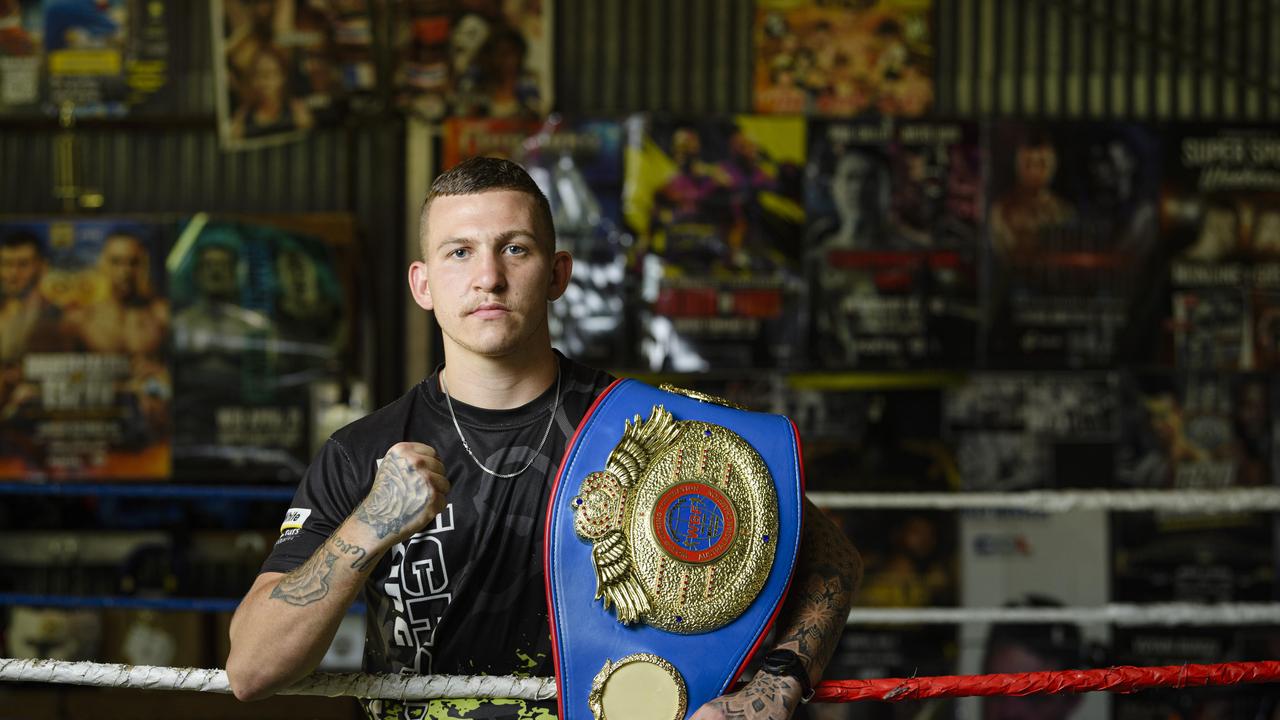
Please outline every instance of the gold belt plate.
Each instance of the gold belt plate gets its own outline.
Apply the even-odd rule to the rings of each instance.
[[[592,559],[597,579],[596,596],[624,625],[639,621],[670,632],[689,634],[717,629],[739,617],[756,598],[767,580],[776,552],[779,511],[774,480],[759,453],[738,434],[723,426],[696,420],[678,421],[659,404],[644,421],[639,414],[625,424],[623,435],[608,457],[605,470],[589,473],[573,500],[575,532],[593,543]]]

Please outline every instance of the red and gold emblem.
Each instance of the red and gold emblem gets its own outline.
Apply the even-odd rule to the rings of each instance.
[[[589,473],[573,500],[575,533],[593,543],[592,556],[597,582],[596,597],[615,610],[620,623],[642,622],[674,633],[699,633],[719,628],[741,615],[762,589],[774,560],[778,522],[778,504],[774,482],[762,458],[745,440],[728,428],[703,421],[678,421],[661,406],[655,406],[647,421],[636,415],[626,426],[603,471]]]

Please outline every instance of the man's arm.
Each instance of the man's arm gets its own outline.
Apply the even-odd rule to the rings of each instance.
[[[415,443],[399,443],[387,452],[368,495],[344,522],[301,566],[286,574],[268,572],[260,575],[238,608],[230,624],[231,649],[227,662],[228,681],[235,696],[242,701],[265,698],[310,673],[324,656],[343,617],[376,564],[386,551],[431,522],[445,505],[449,486],[441,463],[430,447]]]
[[[775,649],[791,650],[803,660],[811,685],[820,680],[846,624],[847,618],[862,577],[862,561],[857,551],[842,531],[806,499],[805,504],[805,525],[795,577],[777,621],[778,634]],[[801,685],[797,679],[758,672],[741,691],[715,699],[698,710],[692,720],[710,720],[748,718],[783,720],[791,716],[801,699]]]

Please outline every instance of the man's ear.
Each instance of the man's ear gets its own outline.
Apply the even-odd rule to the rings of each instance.
[[[552,268],[548,299],[553,301],[559,298],[566,291],[572,272],[572,257],[568,252],[560,251],[553,256]]]
[[[408,281],[411,293],[416,303],[425,310],[432,311],[434,307],[428,281],[426,264],[420,261],[415,261],[410,264],[408,271]]]

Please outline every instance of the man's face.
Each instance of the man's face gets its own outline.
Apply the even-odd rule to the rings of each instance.
[[[143,248],[137,239],[126,235],[117,235],[108,238],[102,252],[100,261],[102,270],[106,273],[113,297],[121,300],[133,298],[141,294],[142,286],[142,272],[144,260]]]
[[[424,241],[424,261],[415,269],[425,272],[425,288],[415,283],[415,296],[425,309],[433,310],[447,342],[463,351],[486,357],[501,357],[525,349],[540,336],[547,337],[547,302],[561,295],[568,281],[568,254],[551,251],[552,238],[539,239],[547,230],[538,227],[535,200],[522,192],[497,190],[470,195],[436,197],[429,208]]]
[[[1048,187],[1053,178],[1056,171],[1056,154],[1053,147],[1046,145],[1031,147],[1024,147],[1019,149],[1016,155],[1017,173],[1020,183],[1025,187],[1038,190]]]
[[[196,284],[201,292],[212,299],[227,300],[234,298],[236,291],[236,257],[230,250],[219,248],[207,248],[201,253],[195,274]]]
[[[37,286],[46,265],[34,246],[28,245],[19,245],[14,247],[0,248],[0,290],[5,298],[18,299],[26,296]]]

